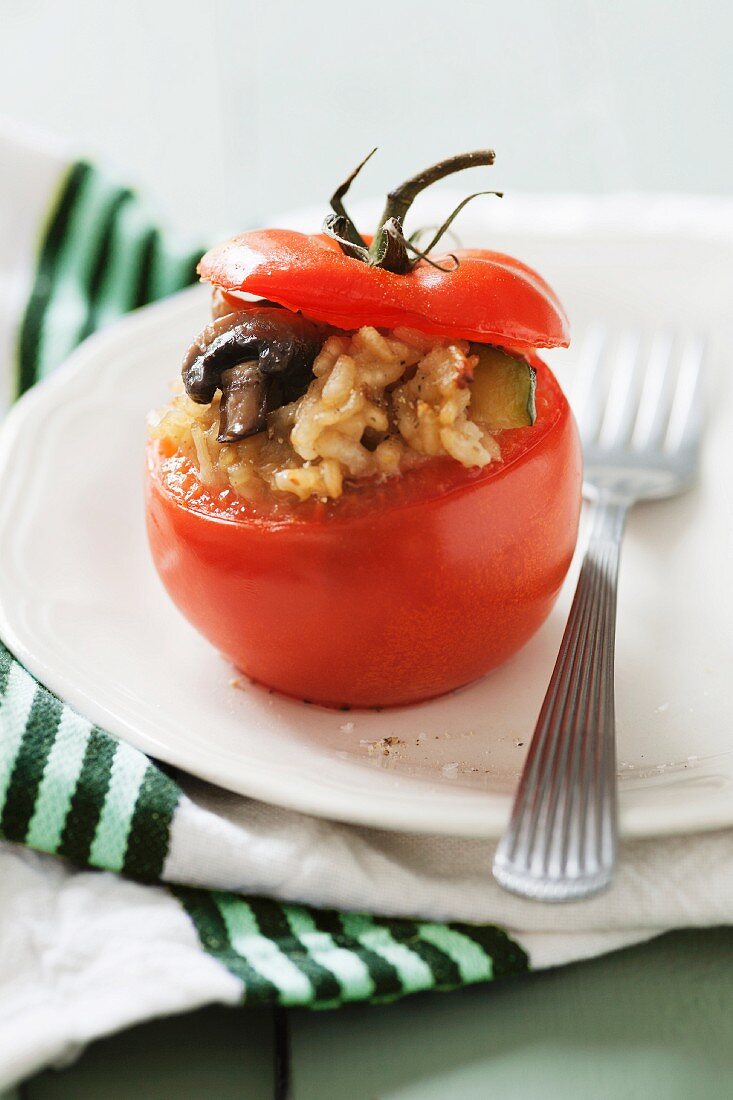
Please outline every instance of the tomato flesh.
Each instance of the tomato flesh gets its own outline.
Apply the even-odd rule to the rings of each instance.
[[[292,696],[330,706],[402,705],[436,696],[476,679],[511,656],[532,636],[551,610],[568,568],[576,542],[580,503],[581,459],[577,432],[565,398],[549,369],[537,359],[537,419],[533,427],[505,431],[499,436],[504,459],[481,470],[468,470],[452,460],[436,460],[386,483],[356,487],[326,506],[316,502],[258,511],[232,494],[213,497],[182,460],[150,444],[147,483],[147,524],[153,558],[165,586],[179,609],[207,639],[250,678]]]

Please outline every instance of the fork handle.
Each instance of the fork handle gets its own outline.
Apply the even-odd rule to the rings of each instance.
[[[614,695],[614,655],[617,585],[621,542],[629,500],[601,496],[595,504],[589,540],[564,635],[519,784],[508,829],[497,847],[493,872],[501,887],[523,896],[548,901],[574,900],[603,889],[612,881],[617,845],[617,806]]]

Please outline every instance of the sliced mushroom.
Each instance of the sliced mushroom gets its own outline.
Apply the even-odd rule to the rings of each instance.
[[[243,363],[222,372],[221,381],[222,397],[221,401],[218,440],[222,442],[236,442],[251,433],[255,424],[264,428],[267,410],[268,387],[256,361]],[[256,426],[254,430],[262,430]]]
[[[222,395],[218,438],[220,442],[235,442],[264,429],[268,413],[303,394],[312,378],[312,365],[329,331],[285,309],[273,307],[245,310],[219,317],[208,325],[194,340],[183,362],[182,376],[187,394],[198,403],[209,403],[220,388]]]

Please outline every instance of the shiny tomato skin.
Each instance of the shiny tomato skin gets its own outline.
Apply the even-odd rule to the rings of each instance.
[[[334,240],[322,234],[309,235],[289,230],[265,229],[248,231],[211,249],[200,261],[200,276],[223,291],[254,293],[321,322],[348,330],[370,325],[391,329],[402,325],[433,336],[464,339],[522,349],[568,345],[569,333],[567,318],[557,297],[540,275],[519,260],[501,253],[480,249],[458,250],[451,256],[434,256],[434,265],[421,261],[406,275],[379,269],[343,254]]]
[[[147,523],[153,558],[168,592],[184,615],[227,657],[254,680],[292,696],[330,706],[382,706],[419,702],[471,682],[513,655],[530,638],[550,612],[569,566],[576,541],[580,502],[581,458],[576,428],[565,398],[549,370],[536,360],[538,417],[534,427],[502,433],[507,462],[470,472],[451,460],[432,462],[398,480],[403,483],[390,504],[390,481],[379,490],[380,508],[368,487],[350,491],[349,507],[339,512],[345,497],[325,509],[300,512],[295,504],[288,519],[213,515],[204,496],[191,504],[170,489],[158,449],[150,447],[147,484]],[[435,496],[425,495],[430,476],[441,486]],[[423,476],[411,487],[409,483],[415,472]]]

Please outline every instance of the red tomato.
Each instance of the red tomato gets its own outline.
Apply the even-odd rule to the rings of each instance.
[[[549,369],[537,359],[537,419],[532,427],[500,432],[503,460],[473,471],[449,459],[435,461],[381,485],[361,486],[328,505],[313,502],[285,510],[258,513],[232,493],[213,498],[180,456],[167,456],[151,444],[147,482],[147,517],[150,542],[158,570],[177,607],[224,655],[255,680],[299,698],[337,707],[403,704],[427,699],[472,681],[511,656],[529,639],[550,612],[570,563],[576,539],[580,503],[581,459],[577,432],[566,400]]]
[[[527,349],[568,345],[569,337],[567,318],[553,291],[536,272],[512,257],[484,250],[459,250],[454,254],[460,262],[456,269],[450,256],[434,257],[441,270],[422,260],[406,275],[371,267],[342,253],[337,243],[324,234],[308,235],[288,230],[268,229],[247,232],[207,252],[198,268],[203,278],[227,291],[240,290],[256,294],[322,322],[350,330],[367,324],[390,329],[402,325],[432,335]]]

